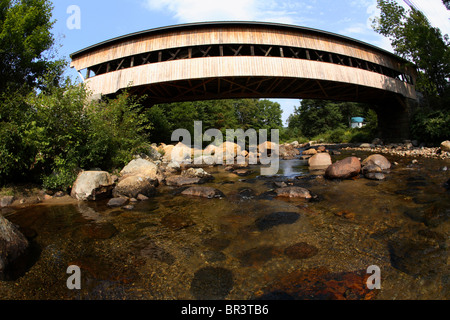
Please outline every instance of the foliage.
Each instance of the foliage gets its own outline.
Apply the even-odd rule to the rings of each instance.
[[[396,54],[397,54],[411,62],[416,66],[419,72],[417,83],[417,90],[422,92],[429,98],[440,96],[441,98],[448,90],[448,80],[450,76],[450,51],[448,35],[443,36],[440,30],[431,26],[426,17],[421,11],[413,9],[407,11],[393,0],[378,0],[378,6],[381,11],[380,17],[374,21],[374,29],[379,33],[389,38]]]
[[[60,60],[53,61],[50,49],[54,46],[54,39],[51,33],[51,29],[54,23],[51,19],[51,15],[52,7],[50,2],[46,0],[0,0],[0,93],[4,92],[8,89],[17,90],[23,87],[29,88],[40,87],[42,84],[42,77],[49,73],[60,74],[63,66]]]
[[[351,118],[355,116],[360,116],[366,118],[368,130],[372,130],[377,127],[377,118],[375,113],[367,105],[348,102],[335,102],[323,100],[314,100],[306,99],[301,101],[300,106],[295,108],[293,114],[288,118],[289,126],[289,130],[295,131],[298,136],[301,135],[311,138],[326,133],[332,133],[336,130],[330,139],[337,140],[340,131],[342,133],[345,128],[349,128]]]
[[[423,141],[431,142],[439,144],[441,142],[448,139],[450,136],[450,113],[443,110],[432,111],[426,110],[420,110],[414,115],[411,128],[413,138]]]

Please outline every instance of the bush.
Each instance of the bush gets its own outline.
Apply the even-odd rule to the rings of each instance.
[[[420,110],[412,116],[411,127],[411,133],[413,138],[420,141],[434,143],[439,143],[450,138],[450,113],[443,110],[434,111],[426,110]]]

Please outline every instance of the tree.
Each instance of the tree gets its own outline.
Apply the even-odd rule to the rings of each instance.
[[[23,88],[30,89],[41,86],[43,75],[53,72],[60,75],[64,66],[62,62],[58,60],[54,60],[50,51],[54,45],[54,40],[51,30],[54,23],[51,16],[52,8],[51,3],[46,0],[0,0],[0,93],[7,91],[15,91]]]
[[[449,85],[448,81],[450,77],[450,52],[448,35],[442,36],[441,31],[437,28],[432,27],[423,13],[416,9],[406,10],[392,0],[378,0],[378,7],[381,11],[380,17],[374,20],[373,28],[379,33],[389,38],[396,54],[415,64],[419,72],[416,88],[423,93],[429,98],[443,97],[448,90]],[[444,1],[446,5],[449,3]]]
[[[450,10],[450,0],[444,0],[442,1],[445,6],[447,9],[448,10]]]

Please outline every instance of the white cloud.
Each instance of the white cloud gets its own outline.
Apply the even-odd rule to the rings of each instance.
[[[151,10],[166,11],[170,13],[177,20],[182,23],[204,21],[238,20],[257,21],[267,21],[291,24],[295,24],[302,20],[299,13],[300,7],[304,10],[311,10],[297,1],[289,0],[229,0],[223,1],[201,0],[145,0],[146,7]]]

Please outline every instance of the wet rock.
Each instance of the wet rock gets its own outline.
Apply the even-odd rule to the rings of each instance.
[[[188,169],[183,171],[181,174],[182,177],[195,178],[199,178],[206,182],[206,181],[213,180],[214,178],[211,174],[205,171],[204,169],[200,168],[190,168]]]
[[[416,241],[408,239],[401,239],[399,240],[393,240],[388,242],[388,247],[392,266],[414,277],[438,274],[442,269],[446,267],[447,259],[446,251],[438,246],[424,241]]]
[[[262,246],[243,251],[238,256],[242,266],[248,267],[249,266],[260,266],[266,262],[270,260],[276,255],[278,251],[275,247],[271,246]]]
[[[283,144],[279,146],[279,155],[281,159],[286,160],[295,159],[300,153],[300,151],[292,144]]]
[[[264,300],[268,299],[305,300],[367,300],[374,299],[378,290],[368,290],[366,283],[369,276],[364,269],[352,272],[347,272],[333,273],[324,267],[320,267],[303,271],[295,271],[287,275],[265,288],[263,294],[256,299]]]
[[[118,197],[120,198],[113,198],[108,201],[107,205],[110,207],[119,207],[124,205],[128,200],[129,199],[122,197]]]
[[[299,218],[300,216],[298,213],[294,212],[277,212],[269,214],[257,219],[255,223],[258,229],[261,230],[266,230],[279,225],[288,224],[292,224],[296,222]]]
[[[244,188],[239,191],[238,195],[240,198],[241,199],[246,200],[254,198],[256,196],[255,191],[249,188]]]
[[[134,210],[134,205],[130,205],[132,204],[124,206],[123,205],[122,209],[130,211]]]
[[[317,150],[314,148],[309,148],[311,149],[304,150],[302,153],[302,155],[313,155],[317,154]]]
[[[145,177],[147,176],[135,175],[131,175],[133,176],[128,176],[121,180],[116,186],[113,191],[113,195],[117,197],[123,196],[131,198],[136,198],[140,194],[144,195],[148,197],[154,196],[156,194],[156,190],[157,180],[151,180]]]
[[[211,249],[216,251],[220,251],[223,250],[229,246],[231,242],[229,239],[218,237],[214,237],[212,238],[208,238],[203,240],[202,243],[205,246]]]
[[[98,223],[91,223],[84,225],[81,227],[81,231],[84,236],[89,238],[92,239],[101,239],[99,240],[107,239],[111,238],[117,234],[118,234],[118,231],[114,225],[110,223],[106,222],[102,222]]]
[[[194,275],[191,285],[190,290],[194,297],[199,300],[220,300],[225,299],[233,287],[233,275],[231,271],[227,269],[219,267],[206,267],[197,271]]]
[[[364,175],[370,173],[374,173],[383,172],[383,170],[378,165],[374,164],[368,164],[363,167],[362,167],[361,171]]]
[[[341,210],[343,211],[340,211],[334,214],[337,216],[342,217],[346,219],[354,219],[355,217],[355,213],[345,210]]]
[[[372,234],[371,235],[370,237],[376,240],[381,240],[386,239],[392,236],[397,233],[400,229],[399,227],[390,227],[383,230],[378,231]]]
[[[211,187],[207,187],[193,186],[195,187],[190,187],[181,192],[182,195],[186,195],[199,197],[210,198],[208,199],[215,198],[222,198],[226,196],[219,190]]]
[[[137,196],[137,200],[141,201],[145,201],[149,200],[149,197],[148,197],[144,195],[140,194]]]
[[[114,182],[111,176],[108,172],[102,171],[84,171],[79,174],[72,188],[71,196],[81,201],[97,200],[103,198],[110,197],[112,191],[114,187]]]
[[[206,261],[210,262],[214,262],[223,261],[226,259],[226,255],[222,252],[210,250],[203,252],[203,256],[204,256]]]
[[[251,175],[253,172],[252,170],[246,169],[236,169],[238,170],[234,170],[233,173],[237,175],[242,177],[245,176]]]
[[[284,252],[285,255],[292,259],[306,259],[311,257],[317,254],[319,250],[315,247],[304,242],[300,242],[290,246],[285,249]]]
[[[361,165],[359,159],[355,157],[347,157],[330,165],[325,172],[325,177],[332,179],[346,179],[358,176],[361,170]]]
[[[175,176],[174,176],[169,176],[171,177],[167,177],[165,181],[166,185],[171,186],[182,186],[195,184],[199,184],[203,182],[202,178],[196,177]]]
[[[404,214],[414,221],[421,222],[430,227],[436,227],[442,223],[448,220],[450,216],[450,208],[447,208],[439,206],[431,206],[429,207],[423,207],[410,209],[404,212]]]
[[[140,251],[140,255],[144,257],[154,259],[167,264],[172,265],[176,260],[176,258],[171,254],[162,248],[158,246],[154,241],[148,240],[146,245]]]
[[[186,214],[177,212],[175,213],[171,213],[164,216],[161,220],[162,225],[174,230],[179,230],[187,228],[191,226],[195,225],[195,222]]]
[[[0,208],[4,208],[9,206],[13,203],[14,199],[14,196],[5,196],[1,198],[0,199]]]
[[[29,245],[28,241],[25,237],[19,230],[19,228],[1,215],[0,216],[0,280],[4,280],[7,276],[8,269],[13,267],[15,262],[25,253]]]
[[[310,191],[304,188],[296,186],[290,186],[288,187],[278,188],[273,191],[276,193],[276,196],[281,197],[298,198],[311,199],[312,197]]]
[[[370,180],[376,180],[381,181],[379,180],[384,180],[386,179],[386,175],[384,173],[378,172],[369,172],[364,175],[364,177]]]
[[[362,161],[361,165],[364,167],[368,165],[375,165],[379,167],[383,170],[387,170],[391,168],[391,163],[382,155],[378,154],[375,154],[371,155]]]

